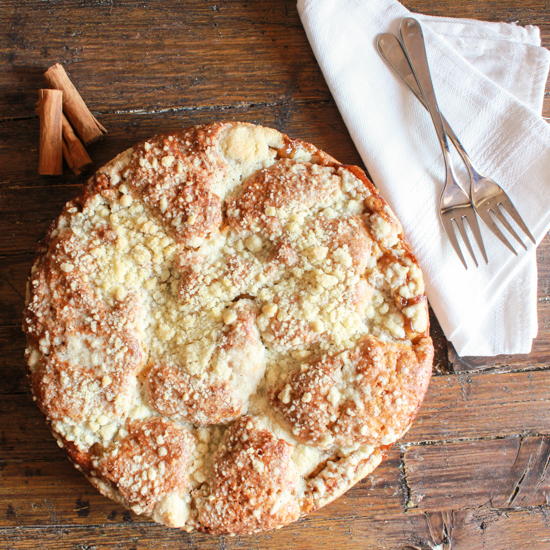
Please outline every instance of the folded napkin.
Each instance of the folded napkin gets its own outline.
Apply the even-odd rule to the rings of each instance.
[[[438,216],[438,205],[444,177],[443,160],[429,114],[386,65],[376,50],[375,38],[381,32],[398,33],[401,18],[412,15],[422,22],[434,85],[441,109],[471,156],[478,170],[494,178],[507,192],[539,243],[550,227],[550,127],[540,116],[550,55],[541,45],[537,27],[426,16],[412,13],[395,0],[298,0],[298,9],[314,53],[354,142],[372,178],[396,213],[425,274],[429,301],[446,335],[460,355],[489,355],[529,353],[537,330],[537,277],[535,249],[533,245],[515,257],[480,223],[490,264],[465,270],[444,234]]]

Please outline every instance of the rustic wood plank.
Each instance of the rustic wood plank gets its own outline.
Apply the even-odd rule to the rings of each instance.
[[[458,17],[494,21],[514,22],[523,25],[537,25],[541,27],[543,44],[550,40],[550,27],[548,17],[548,3],[544,0],[508,0],[496,2],[492,1],[450,0],[412,0],[405,0],[404,4],[413,11],[443,17]]]
[[[30,461],[38,459],[52,459],[61,460],[63,454],[58,450],[56,442],[51,435],[42,415],[28,394],[21,394],[17,395],[4,395],[0,401],[0,460],[3,465],[8,461]]]
[[[16,0],[5,0],[0,16],[0,54],[0,111],[3,117],[27,116],[34,111],[35,90],[40,87],[41,73],[53,62],[62,62],[93,111],[156,110],[177,107],[288,102],[290,98],[327,99],[329,94],[299,22],[294,1],[278,2],[268,1],[219,3],[195,2],[131,2],[117,3],[65,1],[60,5],[54,1],[20,3]]]
[[[26,281],[28,277],[34,256],[34,253],[8,256],[0,255],[0,326],[7,326],[12,327],[21,325],[21,316],[24,303]],[[10,339],[9,333],[0,333],[0,341],[4,350],[3,358],[0,361],[0,365],[4,364],[8,361],[17,361],[18,355],[22,352],[22,348],[18,350]]]
[[[522,433],[550,433],[550,370],[528,372],[433,377],[426,398],[412,427],[402,440],[403,443],[431,441],[441,441],[465,438],[500,437]]]
[[[407,504],[408,508],[424,511],[469,508],[490,503],[491,507],[535,506],[550,503],[550,438],[546,436],[523,437],[479,441],[469,441],[438,445],[414,446],[406,449],[404,457],[405,476],[410,492]]]
[[[513,550],[526,549],[547,550],[550,540],[550,535],[548,519],[548,509],[544,507],[517,511],[501,510],[496,510],[484,507],[471,510],[467,510],[463,512],[439,512],[426,514],[425,519],[429,532],[429,537],[421,541],[417,548],[425,549],[456,550]],[[402,550],[412,550],[406,547]]]
[[[100,495],[74,467],[64,457],[60,449],[58,459],[39,459],[32,461],[9,461],[3,464],[0,474],[1,485],[0,490],[0,526],[51,525],[77,524],[86,525],[141,521],[119,505]]]
[[[48,228],[66,202],[77,195],[79,191],[79,187],[75,185],[59,185],[53,192],[50,186],[21,189],[1,189],[0,194],[0,202],[2,210],[2,215],[0,223],[1,229],[4,233],[0,236],[0,249],[5,254],[11,254],[35,250],[39,240],[43,238]]]
[[[0,251],[10,254],[0,259],[0,344],[4,352],[0,361],[0,535],[0,547],[87,550],[103,548],[279,549],[316,547],[320,541],[329,548],[350,549],[492,550],[549,549],[550,535],[547,476],[543,476],[549,452],[547,436],[511,437],[524,432],[548,433],[547,370],[550,353],[550,240],[539,251],[539,318],[541,329],[532,354],[526,357],[464,358],[438,353],[439,373],[453,369],[459,376],[435,377],[416,425],[380,468],[341,499],[303,521],[273,533],[241,538],[189,535],[144,522],[96,493],[58,450],[35,406],[25,394],[24,373],[21,356],[23,339],[18,327],[24,282],[35,244],[64,201],[76,194],[81,179],[73,177],[42,179],[35,176],[37,124],[32,117],[35,89],[39,86],[41,70],[54,60],[66,63],[81,92],[111,131],[107,140],[90,147],[97,166],[137,140],[160,130],[223,118],[243,119],[271,125],[320,145],[345,163],[359,161],[309,48],[295,11],[295,1],[172,2],[28,1],[5,0],[0,11],[0,127],[0,209],[4,215],[0,221]],[[550,42],[546,0],[438,0],[406,0],[408,8],[437,15],[513,21],[541,25],[544,42]],[[441,485],[446,476],[454,476],[452,510],[425,512],[426,502],[442,502],[449,492]],[[402,513],[408,489],[410,501],[422,493],[419,485],[432,470],[440,472],[418,505]],[[417,467],[417,474],[406,475],[413,488],[404,486],[401,458]],[[462,508],[485,503],[490,493],[493,507],[529,506],[525,509]],[[490,460],[504,475],[490,484]],[[438,346],[444,350],[444,339],[437,337]],[[482,436],[499,439],[469,441]],[[544,112],[550,115],[550,95]],[[150,114],[129,113],[134,108]],[[435,445],[415,445],[429,440]],[[516,375],[506,371],[529,371]]]
[[[475,437],[509,437],[523,431],[550,432],[549,396],[547,390],[550,380],[550,371],[473,375],[463,386],[456,376],[442,376],[434,378],[427,399],[413,428],[400,444],[404,448],[405,457],[417,457],[413,453],[434,452],[434,465],[422,466],[421,473],[435,471],[436,467],[445,468],[445,454],[461,443],[446,443],[442,446],[415,446],[412,441],[442,441]],[[0,402],[0,462],[5,466],[0,473],[0,502],[10,503],[20,524],[32,524],[49,523],[52,513],[62,524],[76,522],[75,503],[77,498],[94,503],[91,514],[94,523],[104,522],[114,508],[111,502],[98,496],[79,473],[75,472],[53,440],[38,410],[27,395],[6,395]],[[390,451],[387,461],[369,477],[332,505],[332,509],[348,514],[359,507],[373,517],[385,516],[403,509],[404,491],[400,476],[399,448]],[[481,450],[495,445],[494,441],[475,441]],[[451,480],[456,491],[463,492],[465,488],[455,479]],[[468,441],[465,453],[477,456]],[[32,485],[33,491],[29,492],[24,482],[26,478]],[[50,508],[45,508],[40,504],[44,499],[48,500]],[[436,479],[445,479],[439,470]],[[119,507],[118,518],[124,512]],[[4,524],[0,514],[0,526]]]
[[[481,514],[467,513],[465,517],[466,521],[462,532],[458,531],[455,536],[457,550],[484,550],[490,548],[497,550],[511,550],[526,547],[533,550],[543,550],[548,548],[550,544],[548,513],[548,508],[522,511],[513,513],[504,511],[488,511]]]
[[[122,525],[56,526],[44,528],[21,527],[0,529],[0,542],[6,550],[35,550],[38,537],[43,550],[97,550],[101,549],[154,550],[181,548],[192,550],[263,550],[312,549],[320,546],[342,550],[496,550],[517,550],[521,548],[532,550],[547,550],[550,539],[548,517],[550,508],[544,507],[522,510],[496,510],[483,507],[474,510],[388,517],[384,519],[373,519],[358,512],[353,518],[335,515],[332,519],[320,518],[317,513],[280,530],[246,537],[217,537],[200,534],[188,534],[149,523],[127,523]]]

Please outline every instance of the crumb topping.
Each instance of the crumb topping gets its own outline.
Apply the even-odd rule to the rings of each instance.
[[[293,446],[284,440],[276,437],[271,431],[261,428],[252,417],[242,416],[227,430],[213,458],[208,480],[194,495],[200,524],[207,530],[214,533],[243,533],[271,528],[288,523],[298,518],[300,513],[297,491],[299,483],[298,474],[291,459]]]
[[[182,493],[189,483],[189,474],[188,467],[194,444],[193,437],[189,431],[165,419],[154,417],[147,420],[131,422],[128,426],[128,434],[108,448],[98,462],[97,471],[101,477],[113,483],[121,494],[137,513],[152,512],[155,503],[167,495]]]
[[[152,138],[122,153],[92,177],[79,199],[69,202],[51,228],[31,272],[24,322],[28,343],[26,355],[33,392],[55,434],[100,491],[167,525],[220,533],[247,533],[280,526],[333,499],[381,461],[380,447],[391,444],[407,430],[427,388],[433,355],[422,273],[403,238],[400,223],[360,169],[342,165],[312,145],[288,138],[275,130],[244,123],[218,123]]]

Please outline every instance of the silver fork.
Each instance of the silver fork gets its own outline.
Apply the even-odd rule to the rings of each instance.
[[[445,183],[440,200],[440,218],[445,231],[455,251],[465,268],[469,269],[457,239],[456,230],[460,233],[462,240],[477,267],[478,263],[465,227],[466,220],[486,263],[487,257],[474,208],[470,197],[460,186],[455,176],[450,156],[449,145],[431,79],[421,27],[415,19],[406,18],[402,21],[400,30],[404,48],[417,84],[432,119],[444,158],[446,175]]]
[[[469,177],[469,191],[475,210],[495,235],[516,255],[516,251],[496,224],[492,216],[496,216],[506,228],[522,246],[526,247],[500,209],[504,209],[529,238],[535,244],[534,238],[504,190],[493,180],[480,174],[474,167],[466,151],[458,138],[444,117],[442,116],[443,125],[447,135],[452,142],[463,161],[467,169]],[[404,50],[396,36],[387,32],[378,36],[377,46],[380,53],[390,66],[411,90],[422,104],[427,108],[425,101],[419,88]]]
[[[431,116],[442,151],[446,170],[445,184],[440,199],[440,219],[451,244],[465,268],[468,268],[460,247],[456,234],[455,227],[460,234],[463,242],[477,267],[478,263],[465,227],[465,221],[467,221],[476,241],[478,247],[486,263],[487,257],[474,208],[470,197],[460,186],[455,176],[450,156],[449,145],[442,118],[438,105],[430,73],[422,30],[419,23],[414,18],[404,18],[401,23],[400,30],[405,52],[422,97]]]

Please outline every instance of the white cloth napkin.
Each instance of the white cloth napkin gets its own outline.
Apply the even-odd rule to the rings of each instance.
[[[490,356],[500,354],[529,353],[537,330],[537,279],[535,246],[515,257],[480,223],[490,262],[487,266],[465,270],[449,244],[438,219],[438,204],[444,176],[443,161],[429,115],[404,85],[400,83],[378,54],[374,39],[381,32],[398,33],[400,19],[412,14],[396,0],[298,0],[298,9],[313,51],[354,142],[371,176],[402,222],[405,233],[425,273],[429,301],[446,335],[460,355]],[[539,243],[550,227],[550,128],[540,115],[550,55],[541,45],[537,27],[428,16],[413,14],[423,25],[434,85],[441,109],[471,156],[478,170],[492,177],[506,190]]]

